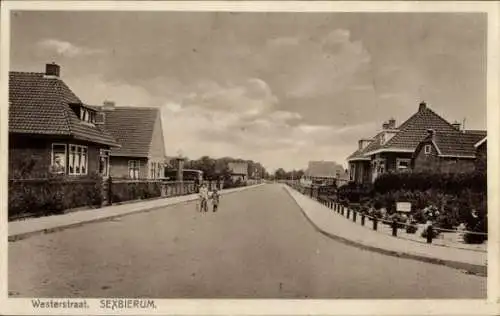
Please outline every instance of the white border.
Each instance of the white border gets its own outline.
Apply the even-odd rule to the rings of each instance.
[[[305,315],[317,314],[368,315],[378,314],[393,315],[411,314],[416,315],[486,315],[498,314],[499,283],[498,260],[500,253],[498,247],[499,233],[498,229],[490,229],[488,248],[488,300],[240,300],[156,300],[159,309],[140,311],[141,310],[107,311],[100,309],[98,299],[87,300],[93,307],[87,310],[35,310],[31,307],[29,299],[7,299],[7,217],[7,189],[6,182],[8,138],[7,118],[8,112],[7,106],[10,33],[10,10],[85,10],[156,11],[161,10],[178,11],[307,12],[488,12],[488,121],[488,135],[490,142],[488,149],[488,162],[489,228],[499,228],[498,180],[500,176],[498,165],[499,143],[500,145],[498,122],[500,118],[498,106],[499,73],[498,60],[499,43],[498,30],[498,2],[419,2],[415,1],[399,2],[273,2],[261,1],[253,2],[245,1],[225,2],[177,1],[165,2],[153,1],[127,2],[115,1],[18,1],[2,1],[1,12],[1,49],[0,78],[3,101],[0,110],[0,136],[2,157],[0,167],[0,174],[5,175],[1,182],[0,199],[3,208],[0,214],[0,237],[3,249],[0,264],[0,307],[0,313],[25,315],[32,314],[59,315],[71,313],[75,315],[110,314],[136,315],[141,314],[174,314],[178,315],[195,314],[213,315],[230,314],[264,314],[268,315],[289,314]]]

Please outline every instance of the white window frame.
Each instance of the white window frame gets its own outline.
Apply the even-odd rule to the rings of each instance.
[[[89,154],[88,150],[88,146],[81,145],[69,144],[68,156],[68,174],[71,175],[77,176],[86,175],[88,174],[88,158]],[[70,170],[70,166],[73,162],[69,158],[71,156],[72,152],[72,148],[75,148],[75,153],[79,154],[78,155],[78,160],[79,168],[78,172],[75,171],[76,167],[77,166],[73,165],[73,170],[74,171]],[[83,154],[83,150],[85,150],[85,162],[83,166],[81,162],[84,155]],[[82,167],[85,167],[85,172],[82,172]],[[75,155],[74,157],[75,159],[77,157]]]
[[[51,168],[54,164],[54,146],[64,146],[64,174],[68,174],[67,173],[69,169],[68,162],[68,147],[66,143],[52,143],[51,146],[51,159],[50,166]]]
[[[102,149],[100,150],[99,159],[99,172],[102,177],[107,178],[109,177],[110,173],[110,150],[108,149]],[[101,157],[105,157],[107,159],[106,168],[106,172],[105,173],[101,173],[100,171]]]
[[[426,144],[424,147],[424,152],[426,155],[430,155],[432,152],[432,146],[430,144]]]
[[[156,179],[156,173],[157,163],[153,161],[154,162],[150,162],[150,169],[149,171],[151,180],[152,179]]]
[[[351,164],[350,169],[350,180],[353,181],[355,180],[355,172],[356,168],[355,164]]]
[[[128,175],[130,179],[139,179],[140,175],[140,160],[129,160],[128,163]],[[131,173],[131,170],[137,171],[136,172],[135,171],[132,177]]]
[[[407,170],[411,168],[411,159],[405,158],[397,158],[396,161],[396,169],[399,170]],[[405,167],[400,166],[401,161],[402,162],[407,162],[409,166]]]

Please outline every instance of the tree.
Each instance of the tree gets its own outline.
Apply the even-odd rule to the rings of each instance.
[[[276,180],[281,180],[286,179],[286,172],[283,168],[279,168],[275,171],[274,175]]]

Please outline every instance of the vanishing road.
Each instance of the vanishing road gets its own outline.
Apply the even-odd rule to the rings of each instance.
[[[319,233],[311,226],[287,192],[277,183],[262,186],[222,196],[220,210],[216,213],[197,213],[194,203],[182,204],[144,213],[127,216],[117,220],[90,224],[50,234],[34,236],[27,239],[9,243],[9,291],[12,297],[139,297],[162,298],[428,298],[484,298],[486,294],[486,278],[462,273],[458,270],[422,262],[388,256],[360,249],[337,242]]]

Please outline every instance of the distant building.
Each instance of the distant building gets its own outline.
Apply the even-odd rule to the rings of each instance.
[[[346,172],[343,166],[333,161],[309,161],[308,167],[304,173],[303,180],[308,181],[314,183],[331,184],[335,183],[340,184],[347,180]]]
[[[231,173],[231,177],[233,181],[238,181],[238,180],[242,181],[246,181],[248,178],[248,163],[246,162],[241,162],[233,161],[235,162],[230,162],[228,163],[228,167]]]

